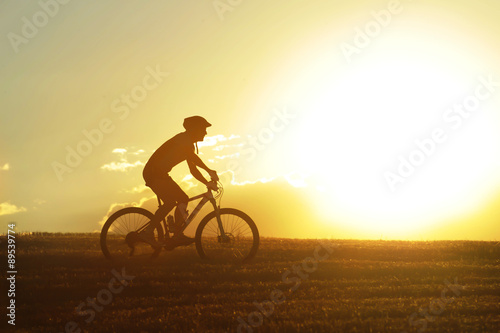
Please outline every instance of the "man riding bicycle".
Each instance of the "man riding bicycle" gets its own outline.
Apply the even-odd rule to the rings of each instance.
[[[194,178],[206,185],[210,189],[216,191],[218,178],[216,171],[209,169],[197,155],[198,148],[196,143],[203,140],[207,133],[206,128],[212,126],[207,120],[200,116],[193,116],[188,118],[184,119],[183,126],[186,131],[176,135],[167,141],[156,150],[145,165],[143,172],[143,177],[146,183],[164,203],[157,210],[151,224],[138,236],[145,242],[151,245],[157,250],[161,249],[161,245],[154,238],[154,229],[160,226],[160,221],[163,220],[170,210],[176,205],[174,226],[172,231],[174,234],[172,241],[175,246],[192,244],[194,239],[184,235],[182,231],[184,224],[188,214],[186,210],[189,198],[186,194],[172,178],[168,175],[172,168],[183,161],[187,162],[190,171]],[[211,181],[207,181],[198,169],[199,168],[206,170],[211,177]]]

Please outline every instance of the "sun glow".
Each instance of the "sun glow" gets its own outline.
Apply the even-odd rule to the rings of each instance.
[[[499,183],[494,171],[500,162],[495,153],[500,147],[498,128],[493,122],[492,102],[485,98],[479,101],[479,106],[459,123],[451,120],[452,108],[474,94],[488,76],[487,72],[477,73],[470,59],[450,56],[454,49],[434,47],[438,57],[432,59],[418,56],[411,48],[405,52],[391,49],[379,52],[368,60],[360,59],[356,66],[340,75],[323,75],[302,82],[307,93],[301,94],[309,108],[296,134],[294,145],[298,151],[296,163],[301,171],[311,175],[310,184],[319,189],[315,200],[318,209],[330,220],[345,221],[350,227],[376,235],[405,238],[438,222],[472,212],[494,192]],[[401,180],[391,185],[387,173],[399,176]],[[405,42],[394,37],[392,44],[405,48]],[[311,66],[316,73],[320,62],[316,59]],[[460,64],[464,70],[458,73],[454,67]],[[480,90],[486,96],[487,88],[483,85]],[[408,167],[403,161],[414,161]],[[452,57],[456,63],[445,62]],[[400,171],[409,168],[403,176]],[[325,65],[326,73],[330,65]]]

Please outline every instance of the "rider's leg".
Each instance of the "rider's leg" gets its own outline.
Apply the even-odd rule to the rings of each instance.
[[[188,216],[186,208],[189,201],[189,199],[186,194],[185,197],[181,197],[178,201],[177,206],[175,213],[175,224],[173,240],[176,244],[181,245],[189,245],[194,243],[195,239],[188,237],[183,234],[183,230],[185,227],[185,222]]]
[[[150,236],[154,233],[154,228],[160,228],[161,221],[165,218],[168,213],[175,205],[175,200],[172,195],[170,190],[169,190],[173,181],[170,177],[166,176],[160,177],[147,177],[145,174],[146,185],[150,187],[157,196],[164,203],[158,209],[155,213],[155,217],[151,220],[149,225],[143,231],[144,234]]]
[[[168,194],[168,200],[173,200],[171,201],[178,203],[175,212],[174,227],[172,231],[175,234],[182,234],[183,227],[188,216],[187,211],[187,207],[189,200],[189,198],[185,192],[180,188],[178,184],[173,181],[169,176],[164,185],[163,190],[163,194],[166,195]],[[159,197],[164,200],[162,196]]]
[[[177,206],[175,213],[175,220],[174,227],[172,231],[176,236],[180,236],[183,243],[187,244],[191,242],[191,239],[186,239],[182,232],[185,221],[187,218],[187,212],[186,210],[189,199],[187,195],[171,177],[167,176],[160,179],[155,179],[147,184],[165,204],[164,204],[167,208],[160,208],[155,215],[154,221],[151,222],[151,227],[148,232],[154,231],[154,226],[158,224],[166,215],[177,202],[178,208]]]
[[[179,202],[175,211],[175,226],[174,233],[177,234],[182,233],[182,230],[186,220],[187,220],[188,215],[187,210],[188,200],[184,200],[186,201]]]
[[[145,233],[155,232],[154,231],[155,228],[160,227],[160,223],[166,216],[170,210],[174,207],[175,203],[171,202],[170,203],[166,203],[160,206],[156,212],[154,217],[150,222],[150,223],[144,230]]]

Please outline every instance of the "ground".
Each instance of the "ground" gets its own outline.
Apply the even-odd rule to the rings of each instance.
[[[162,253],[158,259],[134,258],[124,263],[111,263],[101,255],[98,234],[44,234],[18,235],[16,246],[16,326],[6,325],[18,332],[405,332],[500,332],[500,244],[496,242],[449,241],[429,242],[338,240],[310,240],[263,238],[256,258],[248,264],[239,266],[201,261],[193,245]],[[4,238],[0,247],[4,258],[7,247]],[[7,305],[2,295],[2,308]]]

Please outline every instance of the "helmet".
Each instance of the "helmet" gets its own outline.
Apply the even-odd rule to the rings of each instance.
[[[186,130],[190,130],[194,129],[210,127],[211,125],[206,119],[200,116],[193,116],[184,119],[183,126]]]

